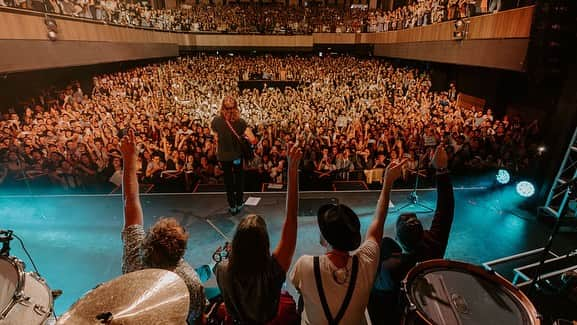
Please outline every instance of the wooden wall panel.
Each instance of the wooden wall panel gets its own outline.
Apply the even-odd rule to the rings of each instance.
[[[488,67],[509,70],[520,71],[524,71],[525,67],[525,61],[529,39],[503,39],[501,40],[468,40],[463,42],[457,41],[445,41],[389,44],[378,44],[374,46],[374,55],[378,56],[408,59],[430,62],[438,62],[463,65]]]
[[[105,63],[178,56],[180,48],[175,44],[153,43],[123,43],[101,42],[63,41],[58,42],[31,40],[0,40],[0,53],[2,53],[0,63],[0,71],[4,73],[25,71]]]

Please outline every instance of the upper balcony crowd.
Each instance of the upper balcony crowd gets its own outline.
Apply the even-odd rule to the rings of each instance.
[[[153,9],[142,4],[113,0],[0,0],[0,6],[12,7],[100,21],[110,24],[175,32],[263,33],[268,34],[305,34],[325,32],[350,33],[365,32],[379,32],[405,29],[428,25],[450,20],[498,11],[510,7],[505,0],[432,0],[412,1],[407,5],[390,10],[376,9],[368,9],[366,5],[340,6],[309,6],[305,7],[287,6],[276,3],[271,4],[239,3],[220,5],[196,4],[198,5],[183,4],[177,9]]]

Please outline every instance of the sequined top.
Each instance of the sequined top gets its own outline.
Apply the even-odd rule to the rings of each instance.
[[[142,252],[141,247],[146,234],[142,225],[132,225],[127,227],[122,231],[123,249],[122,270],[123,274],[147,268],[142,261]],[[192,267],[185,261],[181,259],[175,269],[166,269],[172,271],[179,275],[187,285],[190,297],[189,324],[193,320],[199,318],[202,314],[204,309],[205,303],[204,289],[198,275]]]

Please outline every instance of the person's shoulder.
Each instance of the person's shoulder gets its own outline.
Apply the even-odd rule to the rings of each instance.
[[[139,224],[135,224],[126,227],[122,230],[122,234],[123,238],[140,235],[145,235],[145,233],[143,225]]]
[[[313,265],[314,256],[308,255],[301,255],[296,261],[294,265],[294,268],[300,268]]]
[[[378,260],[379,258],[380,248],[378,243],[371,239],[366,239],[362,244],[357,251],[355,255],[359,256],[360,259],[364,261],[371,261]]]
[[[177,273],[187,284],[188,285],[192,284],[197,285],[202,285],[202,284],[198,275],[192,266],[188,264],[189,263],[181,259],[181,261],[173,272]]]
[[[215,115],[212,119],[212,124],[217,123],[222,123],[223,120],[221,116],[219,115]]]

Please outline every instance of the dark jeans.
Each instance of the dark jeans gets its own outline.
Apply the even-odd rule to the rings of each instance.
[[[236,164],[232,161],[221,161],[222,168],[224,173],[224,180],[228,203],[230,208],[235,208],[243,203],[244,177],[243,164],[241,159],[239,164]]]

